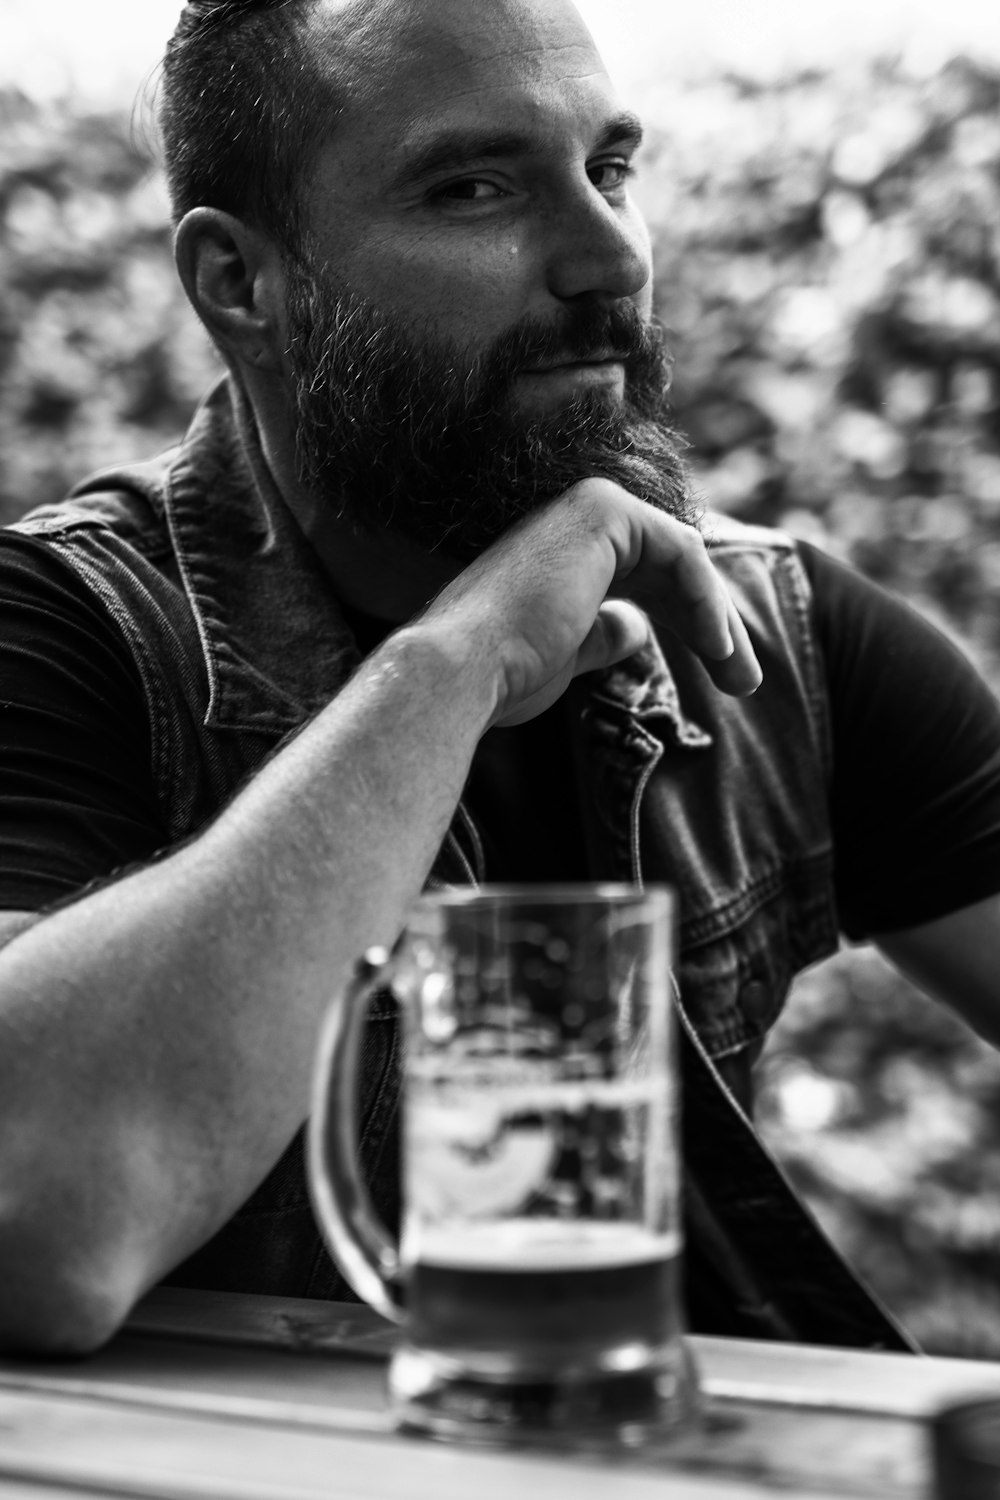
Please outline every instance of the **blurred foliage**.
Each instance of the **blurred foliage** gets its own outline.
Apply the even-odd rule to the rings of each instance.
[[[193,317],[172,268],[168,205],[149,150],[134,135],[127,117],[77,115],[62,105],[42,108],[14,92],[0,93],[0,522],[7,523],[34,504],[59,498],[85,474],[119,461],[147,458],[182,433],[194,404],[218,366],[208,341]]]
[[[836,1243],[928,1351],[1000,1360],[1000,1057],[951,1014],[911,989],[872,949],[848,950],[802,977],[759,1068],[758,1120],[763,1134]]]
[[[994,678],[1000,665],[1000,616],[994,606],[1000,571],[1000,75],[967,59],[955,59],[931,80],[915,81],[890,62],[842,77],[812,71],[769,86],[729,77],[683,92],[670,123],[655,130],[644,160],[642,199],[653,229],[660,315],[672,331],[677,362],[674,394],[679,423],[692,439],[700,490],[711,504],[751,520],[779,524],[848,558],[866,573],[907,595],[967,643]]]
[[[730,76],[663,93],[636,189],[653,231],[660,308],[677,357],[675,402],[679,424],[689,433],[698,487],[709,504],[814,540],[910,598],[967,647],[994,683],[1000,683],[1000,161],[1000,75],[960,58],[930,79],[913,79],[891,61],[846,74],[810,72],[767,85]],[[898,978],[870,949],[848,950],[802,979],[760,1065],[760,1121],[764,1133],[834,1238],[930,1350],[1000,1359],[1000,1057]],[[0,521],[60,495],[89,470],[148,455],[176,437],[219,364],[177,286],[171,263],[166,200],[151,152],[119,116],[86,116],[0,94]]]

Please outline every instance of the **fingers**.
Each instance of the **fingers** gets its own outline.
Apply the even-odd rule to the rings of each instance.
[[[609,667],[638,651],[647,643],[649,637],[648,618],[626,600],[607,600],[602,606],[594,623],[578,652],[572,676]],[[728,627],[732,640],[732,649],[728,658],[718,659],[699,653],[703,664],[717,687],[730,696],[748,696],[756,690],[762,679],[761,670],[744,625],[734,605],[728,601]]]
[[[540,692],[523,701],[494,721],[506,727],[512,727],[536,716],[560,697],[573,678],[587,672],[608,668],[632,655],[646,644],[650,634],[648,618],[637,606],[625,600],[609,600],[604,603],[574,658],[566,663],[561,671],[548,681]]]
[[[608,479],[580,481],[562,496],[524,518],[450,582],[428,609],[430,616],[456,623],[463,632],[485,631],[498,673],[496,722],[515,723],[534,716],[554,701],[576,675],[613,665],[642,648],[649,636],[643,610],[699,657],[718,689],[736,697],[752,693],[761,681],[760,666],[723,578],[711,562],[697,530],[635,498]]]
[[[579,648],[574,669],[574,675],[611,666],[633,654],[645,645],[649,637],[648,619],[636,606],[625,600],[607,600],[601,606],[593,625]]]
[[[700,534],[693,527],[632,500],[628,515],[634,528],[627,557],[621,562],[612,592],[635,600],[699,656],[717,688],[734,696],[747,696],[760,685],[762,674],[750,639],[724,580],[711,561]]]
[[[702,655],[702,662],[716,686],[722,691],[732,696],[748,696],[756,691],[762,680],[762,671],[745,626],[731,598],[727,598],[728,624],[733,646],[732,652],[728,657],[720,659]]]

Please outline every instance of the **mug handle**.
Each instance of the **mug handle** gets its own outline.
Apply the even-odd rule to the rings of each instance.
[[[322,1029],[314,1077],[312,1106],[307,1133],[309,1187],[318,1223],[331,1254],[358,1295],[383,1316],[399,1324],[405,1316],[399,1249],[376,1216],[356,1156],[356,1119],[357,1068],[361,1036],[371,994],[386,982],[392,955],[385,949],[370,948],[358,962],[351,980],[330,1006]]]

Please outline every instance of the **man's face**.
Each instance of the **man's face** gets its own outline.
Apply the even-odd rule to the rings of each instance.
[[[349,289],[417,336],[424,334],[476,357],[525,317],[557,326],[566,309],[589,299],[607,304],[629,299],[648,317],[651,295],[647,229],[627,193],[628,166],[638,145],[639,123],[621,108],[587,31],[566,0],[363,0],[321,12],[314,29],[321,55],[328,53],[339,108],[331,134],[304,189],[314,255],[341,289]],[[551,411],[587,388],[622,394],[622,365],[595,350],[592,357],[518,372],[515,396],[526,415]]]
[[[340,97],[346,102],[306,188],[308,233],[304,255],[287,263],[289,374],[296,407],[300,478],[339,506],[340,517],[367,526],[393,525],[427,547],[443,543],[458,556],[472,555],[521,513],[588,474],[602,473],[676,512],[685,508],[682,468],[665,420],[666,361],[650,319],[649,238],[625,188],[639,126],[617,103],[589,37],[566,0],[382,0],[323,14]]]

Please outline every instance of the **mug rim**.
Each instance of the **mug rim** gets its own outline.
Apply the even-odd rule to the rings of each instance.
[[[445,906],[467,908],[505,906],[520,904],[549,905],[620,905],[648,901],[654,906],[670,907],[675,899],[675,889],[666,882],[637,883],[601,881],[597,882],[556,882],[535,884],[511,882],[485,883],[479,886],[451,887],[424,892],[413,905],[415,910]]]

